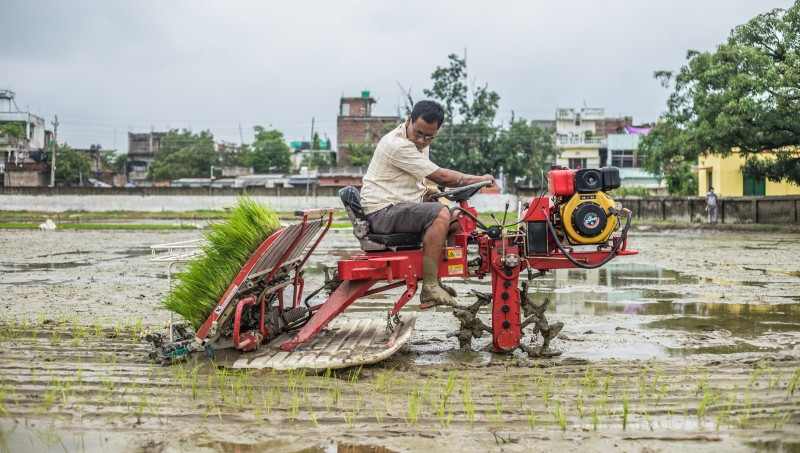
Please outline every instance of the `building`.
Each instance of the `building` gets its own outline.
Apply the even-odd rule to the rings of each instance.
[[[573,169],[577,168],[598,167],[611,165],[607,139],[608,135],[626,133],[626,127],[631,126],[633,122],[631,116],[615,117],[606,117],[604,108],[584,108],[579,111],[571,108],[557,108],[555,125],[556,133],[555,146],[561,150],[561,155],[554,159],[554,164],[568,167]],[[538,121],[542,124],[550,124],[544,121]]]
[[[0,127],[8,123],[21,123],[25,131],[28,143],[28,149],[49,149],[49,141],[46,139],[50,136],[45,129],[45,120],[28,112],[19,111],[14,100],[15,98],[15,93],[9,90],[0,90]]]
[[[45,130],[45,120],[28,112],[20,112],[15,102],[15,93],[9,90],[0,90],[0,128],[9,123],[19,123],[24,132],[24,137],[0,136],[0,184],[7,186],[48,186],[50,179],[49,148],[52,132]]]
[[[337,159],[338,165],[345,166],[352,165],[347,157],[348,151],[347,144],[361,144],[376,145],[382,136],[391,128],[403,122],[403,118],[396,116],[372,116],[372,107],[377,101],[370,96],[370,91],[363,91],[360,97],[342,97],[340,101],[339,114],[337,118],[337,135],[338,155]]]
[[[363,184],[362,180],[367,168],[365,167],[331,167],[327,168],[320,168],[318,171],[318,184],[322,187],[343,187],[350,186],[361,187]]]
[[[164,132],[152,132],[148,133],[128,133],[128,156],[127,161],[128,169],[128,177],[131,182],[138,186],[142,186],[153,185],[146,180],[149,167],[154,160],[155,153],[159,152],[160,146],[160,140],[168,134]]]
[[[597,134],[598,128],[605,118],[605,111],[601,108],[585,108],[577,112],[571,108],[557,108],[556,113],[556,134],[555,145],[560,151],[560,156],[556,157],[554,164],[568,167],[574,169],[592,167],[596,168],[601,166],[601,155],[600,150],[606,150],[606,137]]]
[[[658,178],[643,169],[645,158],[638,154],[637,150],[640,137],[647,134],[651,129],[626,126],[627,134],[608,134],[607,139],[608,165],[618,167],[620,174],[620,187],[642,187],[648,189],[651,195],[660,195],[665,194],[665,186]]]
[[[705,196],[711,186],[718,195],[728,197],[754,196],[758,195],[767,196],[800,195],[800,186],[784,180],[777,182],[770,181],[764,178],[757,180],[745,177],[742,172],[742,167],[746,161],[737,148],[729,156],[725,157],[714,155],[699,158],[698,163],[695,169],[698,173],[698,195]],[[756,157],[762,159],[774,159],[774,153],[764,151]],[[794,152],[800,157],[800,151]]]

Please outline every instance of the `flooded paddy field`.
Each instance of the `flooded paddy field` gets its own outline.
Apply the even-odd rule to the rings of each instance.
[[[800,233],[699,229],[667,230],[633,226],[628,244],[640,254],[619,258],[597,270],[558,270],[529,282],[529,297],[539,303],[549,298],[548,320],[566,324],[551,346],[563,355],[550,359],[531,359],[524,355],[503,356],[481,351],[490,337],[473,340],[473,350],[463,352],[448,334],[458,328],[458,320],[445,308],[420,311],[412,338],[399,353],[377,365],[333,373],[251,371],[238,372],[222,369],[204,357],[169,367],[150,365],[140,331],[160,328],[170,317],[158,305],[167,288],[167,265],[151,261],[150,245],[199,238],[194,231],[0,230],[0,451],[305,451],[309,452],[440,451],[672,451],[685,448],[697,451],[798,451],[800,439]],[[350,230],[332,230],[307,265],[307,293],[323,284],[322,268],[359,251]],[[344,315],[352,318],[383,317],[400,295],[400,289],[357,300]],[[450,280],[464,306],[476,300],[468,291],[490,292],[489,280]],[[415,297],[404,310],[419,310]]]

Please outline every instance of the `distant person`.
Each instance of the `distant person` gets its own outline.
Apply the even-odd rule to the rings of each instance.
[[[718,209],[718,201],[717,197],[712,186],[706,195],[706,201],[707,219],[708,223],[712,223],[712,216],[713,218],[713,223],[717,223]]]
[[[424,100],[415,104],[407,120],[385,135],[378,144],[363,180],[363,185],[360,192],[362,205],[369,221],[371,232],[379,234],[404,233],[423,233],[423,278],[420,300],[422,306],[446,305],[455,307],[454,290],[439,283],[438,272],[447,235],[460,231],[459,223],[451,221],[449,208],[440,202],[428,203],[428,196],[439,192],[433,185],[455,188],[486,181],[495,181],[490,173],[480,176],[463,174],[457,171],[441,168],[429,159],[429,148],[444,120],[444,110],[436,101]]]

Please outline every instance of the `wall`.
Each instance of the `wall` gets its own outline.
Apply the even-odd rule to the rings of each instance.
[[[158,187],[138,188],[87,188],[5,187],[0,189],[0,210],[15,211],[21,210],[51,212],[77,211],[96,212],[119,210],[150,212],[178,212],[198,210],[222,210],[236,203],[236,196],[245,192],[235,189],[162,188]],[[305,188],[279,188],[271,189],[253,188],[246,193],[282,212],[292,212],[298,210],[324,208],[343,208],[338,192],[339,187],[312,187],[307,197]],[[511,217],[516,216],[517,197],[513,195],[496,195],[478,194],[471,199],[471,204],[477,208],[479,212],[495,212],[503,210],[506,202],[510,204]]]
[[[719,197],[718,217],[721,223],[795,224],[800,222],[800,197],[796,196],[772,197]],[[624,207],[630,209],[635,217],[647,220],[672,220],[682,222],[688,222],[706,218],[705,203],[705,197],[619,197],[614,200],[620,202]]]
[[[16,211],[20,210],[54,212],[73,211],[99,212],[117,210],[152,212],[169,211],[176,212],[198,210],[221,210],[236,203],[236,196],[245,191],[228,188],[210,189],[187,188],[138,188],[0,187],[0,210]],[[723,223],[791,224],[800,222],[800,196],[784,196],[780,197],[719,197],[719,220]],[[705,219],[705,199],[700,197],[616,197],[613,199],[631,210],[635,218],[647,220],[670,220],[680,222],[693,222],[699,218]],[[307,196],[305,188],[251,188],[247,193],[283,212],[289,212],[302,209],[331,208],[343,208],[336,187],[313,187]],[[479,213],[502,212],[507,202],[510,206],[508,218],[515,218],[519,199],[526,203],[535,194],[529,193],[519,197],[509,194],[479,194],[471,198],[470,203]]]

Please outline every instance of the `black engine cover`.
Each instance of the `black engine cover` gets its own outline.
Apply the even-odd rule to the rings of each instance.
[[[575,172],[575,188],[577,192],[595,192],[602,189],[602,178],[601,171],[597,169],[582,169]]]
[[[605,211],[599,204],[592,202],[582,202],[574,211],[571,220],[573,228],[582,236],[588,238],[597,236],[603,232],[607,223],[607,217]]]

